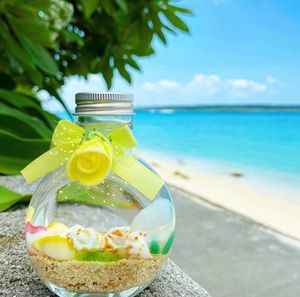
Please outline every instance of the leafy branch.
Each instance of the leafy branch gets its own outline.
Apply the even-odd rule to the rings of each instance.
[[[172,0],[35,0],[1,0],[0,5],[0,162],[0,174],[17,174],[25,165],[48,149],[53,129],[59,119],[54,115],[42,109],[42,103],[37,94],[42,90],[46,91],[69,112],[65,103],[60,95],[60,90],[67,78],[74,75],[87,78],[90,73],[102,75],[108,89],[112,86],[114,76],[117,72],[130,84],[132,80],[132,71],[139,71],[140,67],[138,62],[139,58],[154,55],[153,40],[157,38],[167,45],[168,34],[177,34],[178,31],[189,32],[187,24],[182,20],[181,16],[193,14],[190,10],[173,4]]]

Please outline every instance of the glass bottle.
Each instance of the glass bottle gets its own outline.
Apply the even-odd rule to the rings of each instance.
[[[135,295],[148,285],[155,277],[167,259],[174,240],[175,216],[172,199],[165,183],[152,201],[134,187],[112,172],[108,174],[104,181],[95,186],[88,187],[81,185],[78,181],[70,180],[66,173],[66,165],[61,167],[43,177],[34,193],[28,209],[25,231],[28,252],[33,268],[47,287],[59,296],[119,296],[126,297]],[[123,125],[131,126],[133,113],[132,106],[132,95],[120,93],[77,93],[76,98],[76,108],[77,124],[88,131],[96,131],[105,135]],[[135,157],[152,171],[150,166],[131,151],[126,152]]]

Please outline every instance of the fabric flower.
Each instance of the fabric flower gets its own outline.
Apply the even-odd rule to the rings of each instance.
[[[93,139],[85,141],[79,148],[74,151],[69,160],[67,164],[67,171],[68,177],[72,180],[78,180],[82,184],[89,186],[93,186],[98,184],[105,179],[111,169],[112,163],[112,155],[110,147],[104,140],[100,142],[98,138],[93,138]]]

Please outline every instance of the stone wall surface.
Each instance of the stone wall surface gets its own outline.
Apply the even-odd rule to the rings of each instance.
[[[0,213],[0,296],[41,297],[54,296],[40,281],[33,271],[29,262],[25,245],[24,234],[23,232],[24,228],[25,206],[16,206],[8,211]],[[200,297],[209,297],[209,294],[197,283],[196,283],[178,267],[170,259],[153,283],[138,295],[142,297],[171,297],[184,296],[191,297],[195,296]],[[10,188],[20,192],[30,192],[31,189],[27,188],[19,177],[0,177],[0,184],[6,185]]]

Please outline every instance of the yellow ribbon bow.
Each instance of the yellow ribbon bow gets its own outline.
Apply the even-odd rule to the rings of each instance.
[[[128,125],[124,125],[110,132],[104,136],[97,129],[87,130],[75,124],[62,119],[56,127],[52,137],[52,147],[46,152],[33,161],[20,172],[29,183],[59,168],[67,163],[67,173],[70,180],[77,180],[81,183],[87,186],[93,186],[103,181],[110,171],[120,177],[150,199],[154,199],[164,183],[162,179],[134,157],[125,152],[137,145],[136,140]]]

